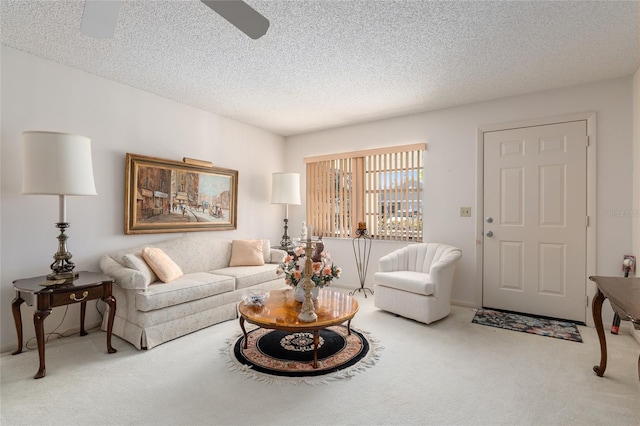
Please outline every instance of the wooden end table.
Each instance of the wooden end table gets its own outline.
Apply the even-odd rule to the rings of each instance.
[[[107,335],[107,350],[110,354],[118,351],[111,346],[112,329],[116,308],[116,301],[112,294],[113,279],[103,274],[83,271],[78,273],[78,277],[72,283],[46,287],[42,285],[46,280],[46,276],[15,280],[13,284],[16,295],[12,302],[12,310],[18,338],[18,348],[12,355],[22,353],[23,343],[22,323],[20,305],[26,301],[29,307],[36,303],[37,308],[34,314],[34,322],[40,365],[34,378],[38,379],[46,376],[45,356],[44,319],[52,312],[52,308],[77,303],[81,303],[80,335],[83,336],[87,334],[84,327],[86,308],[86,301],[100,299],[109,305],[109,311]]]
[[[608,298],[613,309],[619,316],[623,320],[629,320],[636,325],[640,324],[640,278],[605,277],[601,276],[592,276],[588,278],[595,282],[597,287],[597,292],[592,304],[592,312],[596,329],[599,339],[601,350],[601,357],[600,364],[592,368],[598,376],[602,377],[605,371],[607,363],[607,352],[606,341],[601,312],[604,300]],[[638,376],[640,381],[640,355],[638,361]]]
[[[346,322],[348,334],[351,334],[350,327],[351,320],[359,309],[356,299],[346,294],[323,289],[320,290],[318,298],[314,303],[315,311],[319,319],[313,322],[303,322],[298,319],[302,303],[295,301],[293,289],[270,291],[270,296],[262,306],[246,305],[243,301],[239,305],[238,309],[240,316],[240,326],[244,335],[244,348],[247,349],[248,335],[244,325],[245,321],[266,329],[274,329],[289,332],[312,332],[314,343],[314,355],[313,368],[318,368],[317,352],[319,341],[319,331],[328,327]]]

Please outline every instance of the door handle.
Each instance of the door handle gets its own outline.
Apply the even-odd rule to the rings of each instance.
[[[487,223],[491,223],[493,222],[493,218],[491,217],[487,217],[486,220]]]
[[[491,237],[493,236],[493,232],[492,231],[488,231],[486,234],[487,237]]]

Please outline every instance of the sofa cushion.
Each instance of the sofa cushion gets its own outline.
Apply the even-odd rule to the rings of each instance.
[[[149,247],[145,247],[142,251],[142,256],[152,270],[155,272],[159,279],[166,283],[167,282],[172,281],[184,274],[181,269],[161,248]]]
[[[395,271],[393,272],[379,272],[375,273],[375,279],[377,284],[413,293],[424,295],[432,295],[435,291],[435,286],[431,281],[430,274],[412,271]]]
[[[145,284],[148,285],[158,280],[157,276],[149,266],[143,258],[141,254],[134,254],[131,253],[124,255],[122,259],[124,263],[128,268],[136,270],[140,272],[144,277]]]
[[[234,289],[234,279],[226,276],[215,275],[208,273],[201,272],[184,275],[163,285],[158,285],[150,286],[146,291],[136,293],[135,298],[135,304],[137,310],[146,312],[200,299],[231,291]]]
[[[270,240],[264,239],[260,241],[262,241],[262,250],[264,259],[264,263],[271,263],[273,262],[271,258],[272,257],[270,244]]]
[[[236,290],[242,289],[253,286],[257,284],[274,280],[279,278],[283,280],[283,286],[284,284],[284,277],[282,274],[280,277],[276,274],[277,264],[267,264],[260,266],[243,266],[224,268],[213,271],[210,272],[214,274],[229,276],[235,278],[236,283],[235,286]]]
[[[184,274],[188,274],[198,272],[203,272],[220,268],[228,267],[231,254],[231,240],[225,239],[208,237],[203,235],[192,235],[149,245],[161,249],[180,267]]]
[[[232,240],[231,257],[229,265],[232,267],[237,266],[259,266],[264,265],[263,244],[263,240]]]

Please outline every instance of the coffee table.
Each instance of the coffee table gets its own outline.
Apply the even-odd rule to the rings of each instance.
[[[315,311],[319,319],[313,322],[302,322],[298,318],[302,303],[295,301],[293,289],[270,291],[270,296],[262,306],[246,305],[243,301],[239,304],[238,309],[240,316],[239,322],[244,335],[244,349],[247,349],[248,335],[245,328],[245,321],[262,328],[279,330],[289,332],[309,332],[313,333],[314,349],[314,355],[313,368],[318,368],[317,354],[320,330],[347,322],[347,332],[351,333],[350,326],[351,320],[359,309],[358,303],[354,297],[338,292],[324,289],[320,290],[318,298],[314,303]]]

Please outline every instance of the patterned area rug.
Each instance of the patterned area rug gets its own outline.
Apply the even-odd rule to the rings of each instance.
[[[338,379],[348,378],[361,371],[374,365],[379,357],[378,353],[381,348],[374,339],[365,332],[352,328],[349,336],[345,326],[335,326],[319,331],[318,368],[313,369],[313,335],[309,332],[292,333],[276,330],[257,328],[248,332],[248,348],[244,349],[244,336],[242,335],[229,341],[229,346],[226,350],[230,357],[232,369],[243,372],[247,377],[271,383],[301,383],[316,384]]]
[[[472,321],[473,323],[516,331],[545,336],[582,343],[582,339],[576,324],[571,322],[533,317],[520,314],[484,309],[478,309]]]

